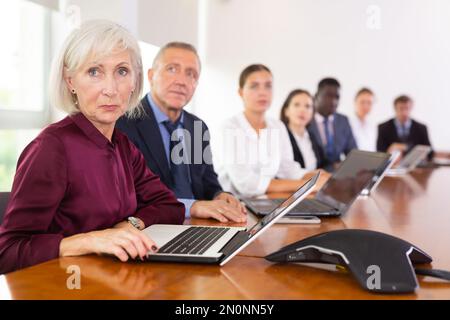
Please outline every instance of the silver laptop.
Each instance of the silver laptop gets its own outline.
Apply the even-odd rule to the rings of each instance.
[[[307,199],[303,201],[292,210],[289,215],[298,215],[303,216],[307,215],[320,216],[339,216],[345,213],[360,194],[364,188],[366,188],[377,174],[384,168],[389,160],[390,155],[386,153],[363,151],[354,149],[350,153],[324,185],[318,192],[314,199]],[[249,210],[258,215],[267,215],[274,207],[284,199],[256,199],[252,198],[243,200]]]
[[[148,261],[181,262],[207,263],[224,265],[226,263],[268,229],[271,225],[284,216],[306,197],[312,190],[317,181],[319,173],[307,182],[294,193],[249,230],[237,227],[217,227],[205,226],[175,225],[152,225],[142,231],[153,240],[157,245],[160,248],[157,253],[150,253],[146,256]]]
[[[432,149],[431,146],[423,145],[417,145],[410,151],[406,155],[395,168],[391,168],[387,173],[388,176],[404,175],[410,172],[416,168],[423,160],[425,160]]]
[[[377,187],[386,175],[389,170],[390,170],[400,157],[401,153],[400,151],[394,151],[391,155],[388,161],[384,167],[382,168],[380,173],[374,176],[374,177],[367,187],[364,188],[361,193],[362,196],[369,196]]]

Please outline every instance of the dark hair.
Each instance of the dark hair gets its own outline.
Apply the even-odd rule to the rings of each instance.
[[[373,96],[374,96],[374,94],[372,90],[366,87],[361,88],[358,92],[357,92],[355,96],[355,101],[360,95],[365,94],[369,94]]]
[[[164,53],[165,53],[165,51],[171,48],[182,49],[189,51],[195,54],[199,63],[200,68],[201,64],[199,56],[197,51],[195,47],[192,45],[188,43],[182,42],[178,42],[174,41],[176,42],[170,42],[161,47],[154,59],[152,68],[155,68],[156,64]]]
[[[340,83],[334,78],[324,78],[318,83],[318,87],[317,92],[318,92],[326,86],[335,86],[339,88],[340,88]]]
[[[292,91],[291,91],[284,102],[281,108],[280,115],[280,119],[283,123],[287,125],[289,124],[289,119],[284,115],[285,111],[288,107],[290,104],[292,99],[297,95],[301,94],[305,94],[312,99],[312,97],[310,93],[306,90],[300,89],[296,89]]]
[[[245,83],[250,75],[251,74],[255,72],[262,71],[266,71],[271,74],[273,74],[272,73],[269,68],[262,64],[254,64],[247,66],[241,73],[239,79],[239,88],[241,89],[244,87]]]
[[[394,107],[399,103],[403,103],[412,102],[412,100],[409,96],[405,95],[401,95],[397,97],[394,101]]]

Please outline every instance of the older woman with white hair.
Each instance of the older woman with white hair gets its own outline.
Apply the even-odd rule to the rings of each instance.
[[[138,258],[144,259],[148,252],[158,251],[155,243],[141,231],[147,226],[155,223],[180,224],[184,221],[184,207],[148,168],[142,155],[124,135],[114,129],[116,120],[125,113],[130,116],[139,111],[137,106],[142,90],[142,65],[139,47],[133,36],[123,27],[109,21],[91,21],[74,30],[66,41],[59,57],[55,60],[50,81],[51,99],[54,104],[70,114],[66,118],[45,128],[25,149],[19,159],[10,199],[0,231],[0,273],[8,272],[59,257],[92,254],[105,254],[114,255],[122,261]]]

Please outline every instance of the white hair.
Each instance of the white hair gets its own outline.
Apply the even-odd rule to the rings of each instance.
[[[68,87],[64,77],[66,72],[69,74],[75,74],[90,58],[99,59],[121,50],[128,50],[132,65],[135,84],[134,90],[130,98],[128,108],[126,113],[129,117],[141,114],[142,110],[139,103],[143,87],[143,81],[142,62],[140,50],[137,41],[131,33],[123,27],[113,22],[105,20],[94,20],[83,23],[79,28],[72,31],[65,41],[59,55],[54,59],[50,75],[49,89],[50,103],[54,106],[70,114],[81,112],[76,105],[76,99]]]

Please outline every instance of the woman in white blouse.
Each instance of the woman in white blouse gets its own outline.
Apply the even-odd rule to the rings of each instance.
[[[312,119],[314,113],[313,100],[312,96],[308,91],[301,89],[297,89],[292,91],[291,91],[283,104],[280,113],[280,118],[287,128],[295,161],[299,163],[301,167],[307,170],[312,170],[323,167],[327,164],[324,163],[325,159],[323,152],[316,140],[314,135],[310,135],[307,129],[307,126]]]
[[[303,168],[294,160],[287,130],[283,123],[279,120],[266,117],[266,112],[272,103],[272,73],[266,66],[259,64],[249,66],[242,71],[239,81],[239,93],[244,103],[244,111],[225,121],[222,131],[223,142],[221,146],[223,153],[219,170],[219,180],[225,190],[236,192],[244,196],[255,196],[270,192],[294,192],[315,172],[310,172]],[[323,184],[327,177],[322,177],[319,186]]]

